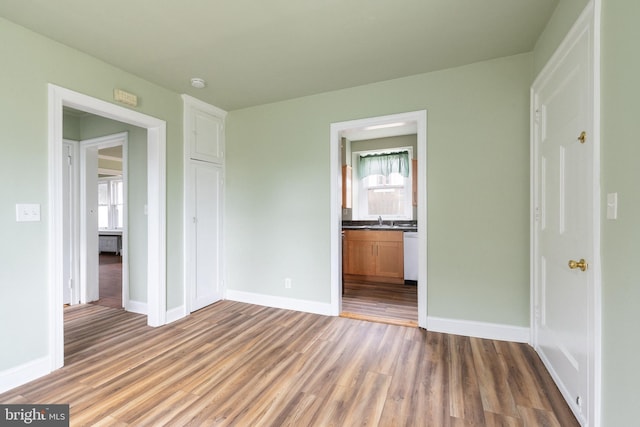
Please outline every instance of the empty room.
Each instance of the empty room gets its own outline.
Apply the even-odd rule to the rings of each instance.
[[[0,171],[0,235],[0,401],[2,422],[60,404],[69,425],[142,425],[617,426],[636,425],[639,337],[632,326],[640,321],[640,292],[634,267],[640,244],[639,148],[636,143],[640,62],[638,50],[640,3],[617,0],[438,0],[321,2],[271,1],[164,2],[11,0],[0,2]]]

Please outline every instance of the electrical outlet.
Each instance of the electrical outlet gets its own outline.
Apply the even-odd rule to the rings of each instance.
[[[21,222],[35,222],[40,221],[40,204],[16,204],[16,221]]]
[[[290,289],[292,286],[292,279],[290,278],[285,278],[285,288]]]

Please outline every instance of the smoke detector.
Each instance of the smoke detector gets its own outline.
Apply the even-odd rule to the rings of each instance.
[[[206,82],[201,78],[191,78],[191,86],[195,88],[201,89],[205,87],[206,86]]]

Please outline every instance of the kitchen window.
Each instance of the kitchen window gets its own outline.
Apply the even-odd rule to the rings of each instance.
[[[98,227],[102,230],[121,230],[123,227],[123,182],[122,178],[112,178],[110,179],[101,179],[98,183]]]
[[[384,220],[409,220],[413,219],[411,166],[412,148],[408,147],[394,150],[385,150],[353,152],[353,162],[356,169],[357,183],[354,187],[354,198],[353,219],[366,220],[374,220],[380,217]]]

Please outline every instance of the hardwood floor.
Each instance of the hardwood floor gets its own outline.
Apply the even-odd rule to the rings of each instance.
[[[420,329],[337,317],[330,317],[224,301],[210,306],[172,324],[157,328],[148,327],[144,316],[95,305],[72,306],[65,310],[65,367],[47,376],[0,395],[1,403],[70,403],[71,425],[140,426],[223,426],[445,426],[577,426],[576,421],[534,351],[527,345],[479,339],[428,332]]]
[[[105,253],[100,253],[99,258],[99,300],[92,303],[95,304],[115,308],[123,308],[122,297],[122,259],[120,255]]]
[[[417,285],[407,285],[345,281],[342,299],[342,317],[346,317],[392,324],[418,327],[417,289]]]

